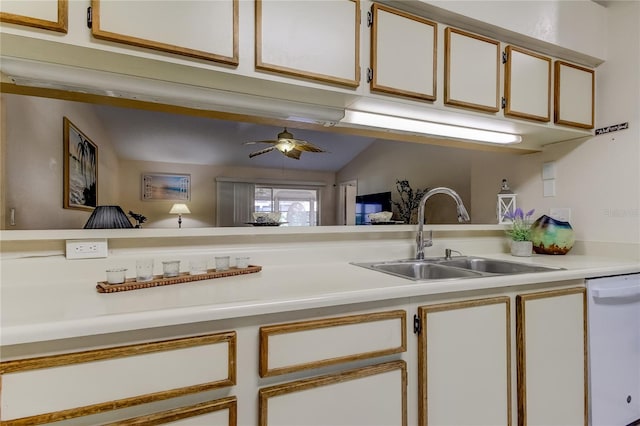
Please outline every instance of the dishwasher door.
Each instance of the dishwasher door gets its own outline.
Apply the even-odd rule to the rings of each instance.
[[[590,425],[595,426],[625,426],[640,420],[640,274],[614,276],[587,280],[588,298],[588,313],[590,392]]]

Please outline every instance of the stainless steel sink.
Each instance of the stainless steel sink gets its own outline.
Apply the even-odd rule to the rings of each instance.
[[[474,277],[483,276],[480,273],[468,270],[443,266],[436,263],[421,261],[402,261],[398,262],[376,263],[367,266],[359,263],[358,266],[363,266],[371,269],[414,280],[441,280]]]
[[[551,271],[562,269],[560,268],[553,268],[516,262],[476,257],[461,257],[448,260],[443,260],[438,263],[441,265],[493,274],[498,274],[502,275]]]
[[[482,277],[489,276],[542,272],[560,270],[564,268],[555,268],[487,258],[462,256],[454,258],[429,258],[421,260],[412,259],[384,262],[353,263],[354,265],[381,272],[417,281],[430,280],[450,280]]]

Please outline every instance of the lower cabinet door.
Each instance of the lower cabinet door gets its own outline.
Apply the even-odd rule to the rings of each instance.
[[[277,426],[288,425],[292,426],[329,425],[372,426],[407,426],[406,377],[406,365],[404,361],[394,361],[332,374],[290,382],[260,389],[259,394],[259,426]]]
[[[557,290],[518,295],[516,299],[516,320],[518,376],[518,424],[532,426],[537,425],[552,426],[587,425],[587,410],[588,406],[586,348],[586,291],[583,287]]]
[[[510,301],[509,296],[483,299],[430,305],[419,307],[418,312],[422,326],[419,338],[419,425],[511,425],[510,313]]]

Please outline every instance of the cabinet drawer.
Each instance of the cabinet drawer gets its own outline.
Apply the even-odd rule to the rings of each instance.
[[[143,425],[147,426],[171,423],[173,425],[191,425],[200,424],[210,426],[237,426],[237,397],[230,397],[179,408],[107,424],[103,426],[124,426]]]
[[[334,374],[296,381],[260,389],[259,394],[259,426],[278,425],[346,425],[355,426],[388,425],[407,426],[407,378],[406,363],[402,361],[393,361]]]
[[[37,424],[88,415],[231,385],[235,384],[236,332],[222,333],[51,356],[11,361],[0,363],[1,385],[1,420],[3,424]]]
[[[260,376],[264,377],[277,375],[355,360],[382,356],[406,351],[406,312],[402,310],[332,318],[266,326],[260,328]]]

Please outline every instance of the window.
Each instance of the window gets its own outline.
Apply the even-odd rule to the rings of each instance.
[[[318,223],[318,190],[314,189],[280,186],[255,185],[254,207],[254,211],[267,212],[282,212],[283,226],[316,226]]]
[[[320,214],[320,189],[328,184],[324,182],[298,181],[274,181],[265,179],[251,178],[244,179],[238,178],[219,177],[215,179],[217,184],[216,203],[216,226],[246,226],[252,223],[252,212],[282,212],[282,226],[318,226]]]

